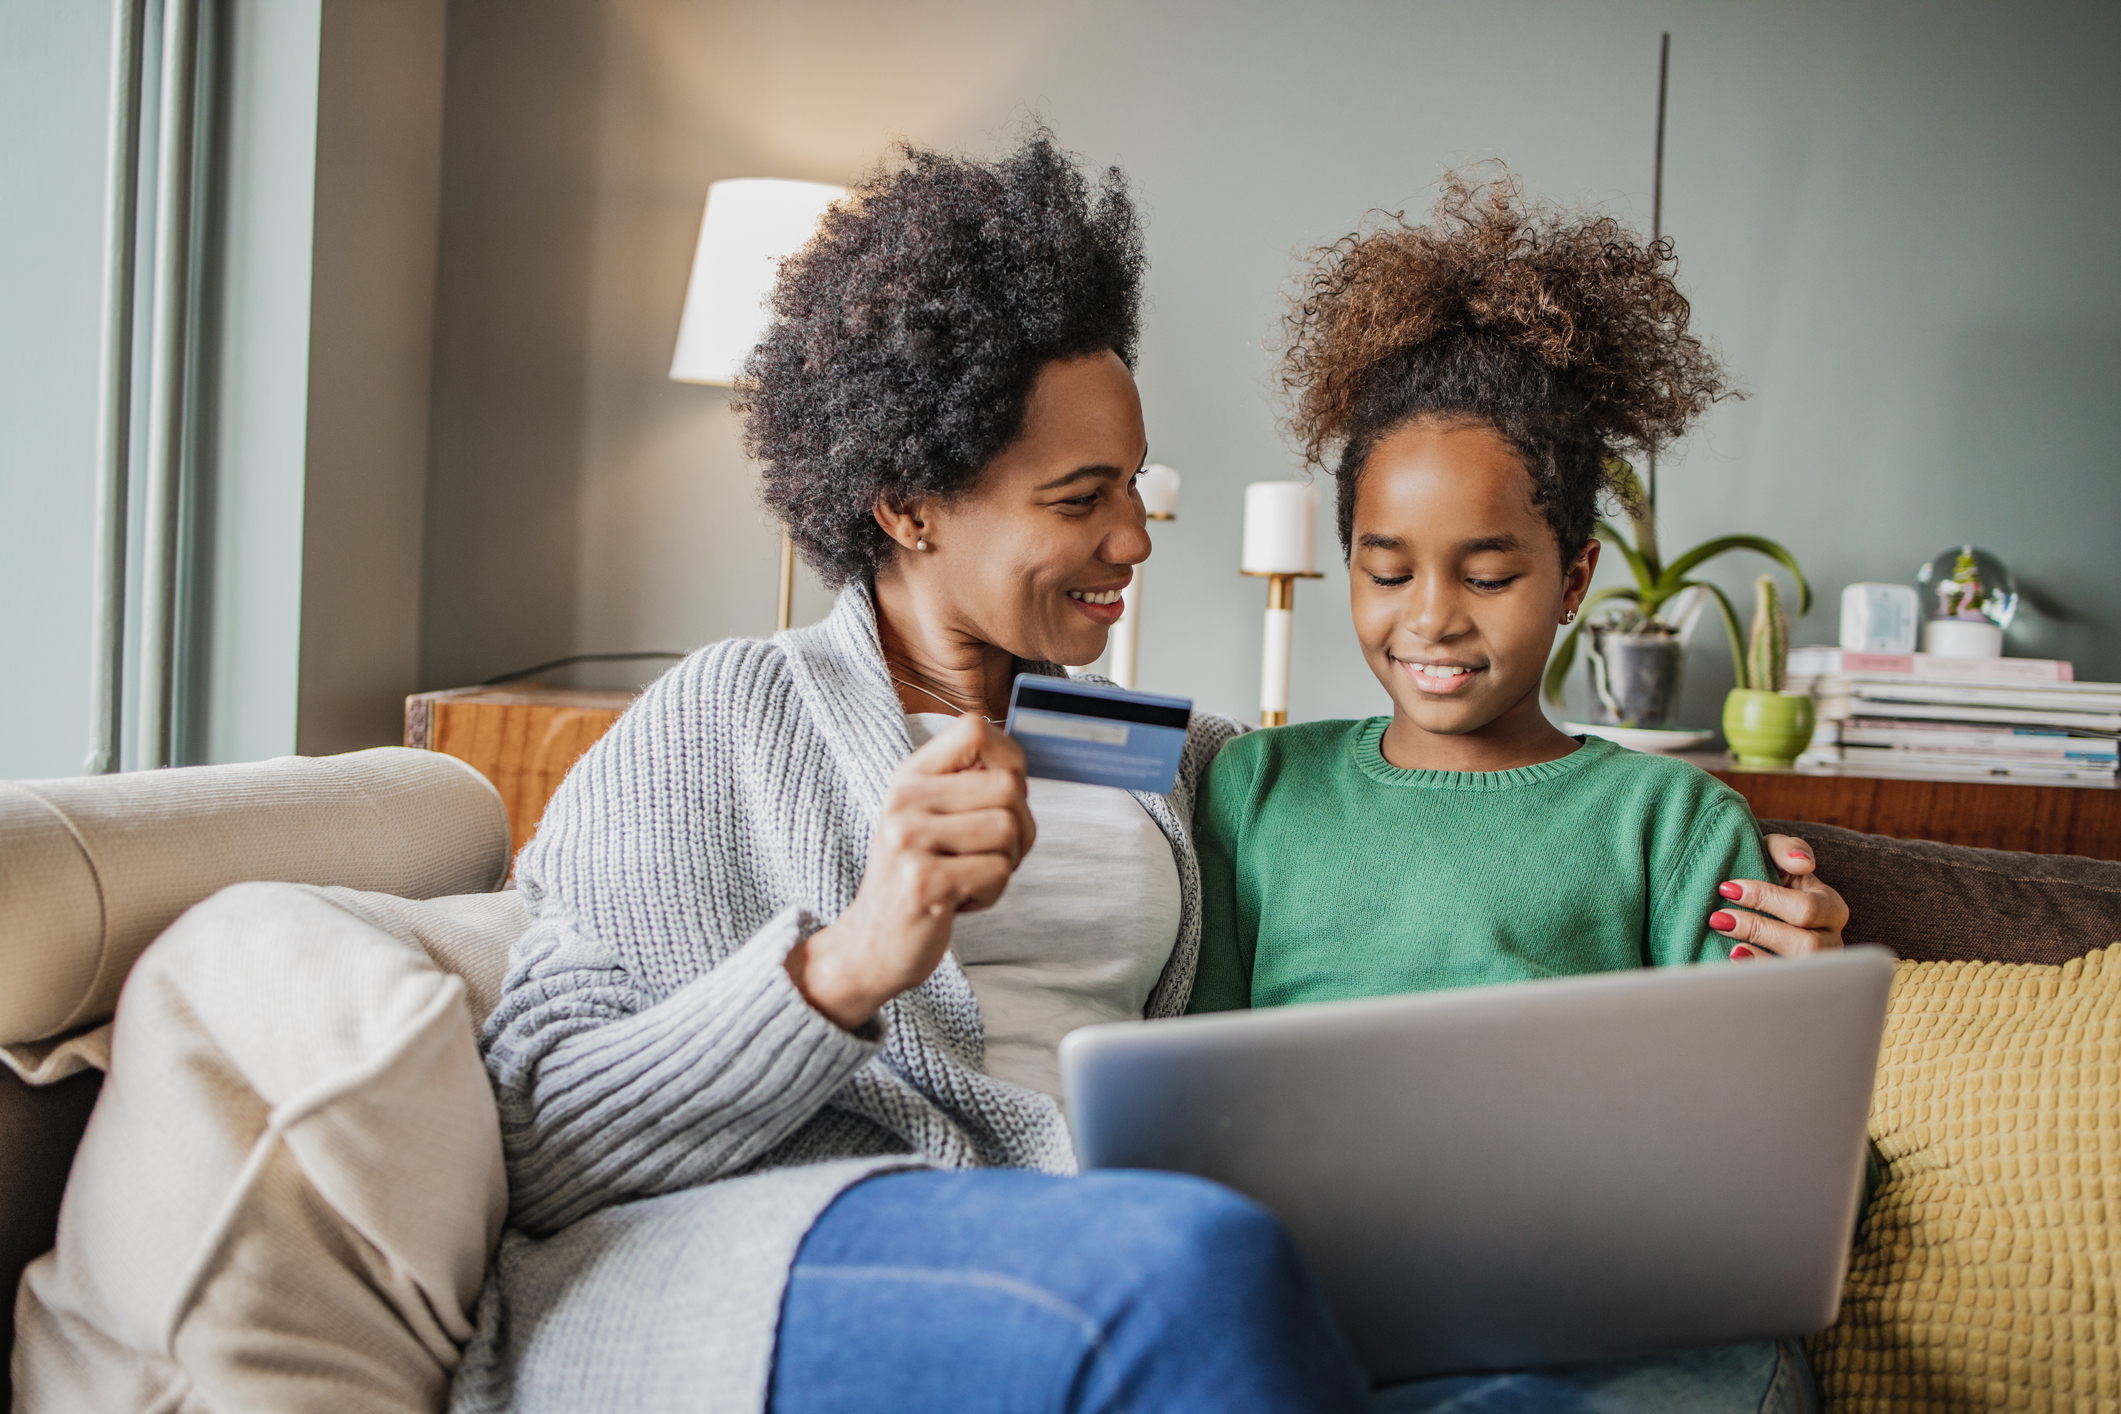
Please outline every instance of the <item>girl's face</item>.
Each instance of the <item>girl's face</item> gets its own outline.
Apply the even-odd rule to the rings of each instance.
[[[1483,744],[1509,754],[1533,735],[1554,733],[1538,707],[1537,692],[1559,622],[1581,602],[1597,560],[1596,540],[1573,564],[1564,567],[1555,535],[1533,503],[1532,479],[1509,442],[1491,427],[1422,419],[1397,430],[1374,446],[1359,484],[1352,531],[1351,596],[1354,625],[1371,668],[1394,701],[1398,755],[1450,744],[1421,741],[1422,736],[1465,739],[1447,754],[1459,769],[1496,769],[1477,760]]]
[[[1047,364],[1033,382],[1020,435],[988,464],[961,496],[919,505],[917,532],[930,549],[901,549],[893,568],[923,582],[924,591],[958,636],[1009,650],[1017,658],[1082,665],[1103,653],[1110,627],[1123,613],[1119,595],[1150,551],[1144,508],[1133,483],[1147,453],[1140,399],[1130,372],[1116,354],[1105,352]]]

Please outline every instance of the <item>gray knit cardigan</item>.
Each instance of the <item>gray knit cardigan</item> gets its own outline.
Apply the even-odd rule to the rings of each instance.
[[[888,1003],[870,1036],[848,1034],[807,1005],[784,970],[787,951],[846,907],[856,892],[891,773],[912,745],[882,656],[868,589],[854,584],[818,626],[704,648],[657,681],[569,774],[518,864],[517,879],[537,921],[519,943],[483,1041],[503,1123],[512,1214],[455,1390],[456,1410],[760,1411],[766,1403],[776,1323],[787,1272],[811,1223],[843,1188],[876,1171],[911,1166],[1011,1166],[1072,1173],[1072,1147],[1062,1114],[1049,1096],[984,1074],[981,1015],[962,969],[947,955],[929,981]],[[1190,827],[1195,790],[1210,759],[1239,728],[1226,719],[1195,713],[1173,794],[1136,796],[1171,841],[1183,894],[1179,938],[1145,1009],[1153,1017],[1183,1011],[1195,972],[1200,924],[1199,878]]]

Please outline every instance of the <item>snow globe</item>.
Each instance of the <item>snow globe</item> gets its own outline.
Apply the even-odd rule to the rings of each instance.
[[[2004,632],[2016,613],[2018,594],[2014,578],[2002,562],[1988,551],[1969,545],[1944,550],[1920,570],[1917,581],[1926,617],[1921,636],[1921,651],[1942,657],[1975,658],[1997,657],[2002,655]]]

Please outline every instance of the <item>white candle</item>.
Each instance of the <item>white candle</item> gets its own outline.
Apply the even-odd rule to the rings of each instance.
[[[1143,468],[1137,483],[1147,513],[1151,518],[1168,519],[1175,518],[1180,476],[1174,469],[1161,464],[1152,464]]]
[[[1122,590],[1123,615],[1113,626],[1111,638],[1111,677],[1120,687],[1132,689],[1136,683],[1140,605],[1141,567],[1136,565],[1133,579]]]
[[[1265,646],[1261,691],[1262,713],[1285,713],[1288,709],[1291,650],[1293,631],[1293,610],[1269,607],[1265,614]]]
[[[1315,572],[1316,487],[1306,481],[1257,482],[1247,486],[1242,571],[1252,574],[1309,574]]]

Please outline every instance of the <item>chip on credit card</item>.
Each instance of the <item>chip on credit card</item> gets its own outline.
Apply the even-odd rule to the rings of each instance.
[[[1173,789],[1190,719],[1192,700],[1151,694],[1056,677],[1024,673],[1015,679],[1006,729],[1024,751],[1030,776],[1167,795]]]

